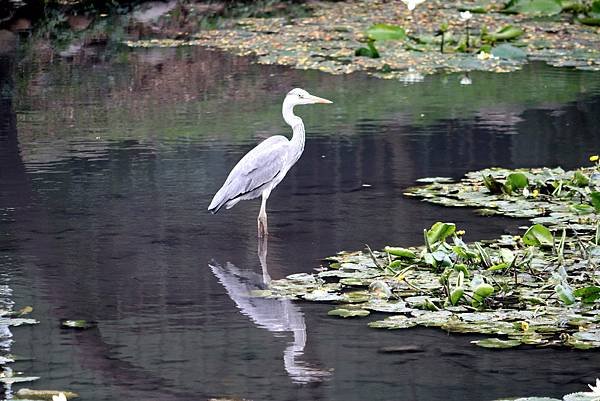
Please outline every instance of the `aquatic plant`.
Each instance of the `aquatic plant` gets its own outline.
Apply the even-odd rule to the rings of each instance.
[[[564,12],[570,12],[576,17],[575,20],[583,24],[596,26],[600,25],[600,0],[589,1],[577,0],[510,0],[505,5],[504,12],[509,13],[515,13],[533,17],[546,16],[555,16]]]
[[[241,55],[255,55],[257,63],[287,65],[302,69],[311,69],[337,74],[346,74],[359,71],[381,78],[404,80],[410,67],[422,75],[431,74],[439,71],[462,72],[477,70],[505,72],[517,70],[530,59],[542,59],[555,66],[568,65],[579,69],[596,70],[600,68],[599,36],[591,30],[578,24],[569,24],[568,29],[564,29],[565,21],[557,18],[540,21],[528,19],[518,14],[499,14],[493,4],[465,3],[459,4],[430,0],[432,7],[427,9],[427,17],[420,21],[426,34],[407,33],[407,39],[372,42],[376,53],[366,44],[370,27],[383,21],[384,16],[409,14],[403,6],[399,11],[396,2],[326,2],[310,3],[314,12],[311,17],[281,18],[246,18],[230,21],[229,28],[199,32],[188,38],[174,38],[167,40],[146,40],[125,42],[132,47],[145,47],[201,45],[218,48]],[[494,37],[497,31],[509,25],[524,32],[515,39],[514,46],[526,53],[526,58],[497,58],[480,60],[463,54],[469,52],[477,53],[482,50],[490,55],[496,45],[510,40]],[[458,10],[477,13],[477,25],[482,27],[476,33],[473,21],[469,21],[469,50],[464,37],[456,41],[449,32],[456,29],[451,26],[444,37],[444,55],[439,53],[442,38],[433,36],[441,23],[458,19]],[[481,40],[484,35],[490,34],[492,41]],[[356,57],[357,47],[365,48],[358,53],[364,57]],[[370,58],[378,53],[380,58]]]
[[[380,56],[378,51],[375,46],[374,41],[401,40],[407,38],[404,28],[396,25],[388,24],[380,24],[375,24],[369,27],[366,32],[367,37],[366,42],[367,47],[361,47],[355,51],[355,56],[360,56],[374,58],[379,58]]]
[[[444,47],[446,35],[447,32],[449,27],[447,22],[443,22],[439,27],[437,31],[436,32],[435,36],[439,36],[441,37],[440,48],[440,53],[444,53]]]
[[[423,245],[416,247],[389,246],[380,251],[344,252],[329,258],[323,270],[317,273],[293,275],[272,282],[269,291],[260,295],[270,297],[291,297],[339,304],[329,315],[348,317],[362,317],[378,313],[393,313],[389,318],[369,322],[369,326],[375,328],[399,329],[417,326],[439,327],[450,332],[488,334],[489,338],[472,342],[480,347],[507,348],[521,345],[548,346],[565,346],[582,349],[600,348],[600,284],[597,268],[600,264],[600,174],[598,165],[570,171],[544,168],[524,170],[488,169],[468,174],[460,183],[438,177],[420,180],[423,185],[408,189],[405,194],[443,205],[476,207],[482,215],[496,214],[533,218],[533,224],[520,236],[503,235],[494,240],[467,243],[463,240],[465,233],[450,222],[438,222],[423,232]]]
[[[459,14],[461,21],[465,22],[466,34],[466,48],[468,49],[470,46],[469,39],[470,35],[469,28],[469,21],[472,17],[472,13],[471,12],[467,10],[468,11],[459,12]]]
[[[401,0],[406,6],[410,12],[411,14],[411,18],[413,21],[417,26],[417,29],[419,33],[420,31],[420,26],[414,17],[414,11],[417,6],[425,2],[425,0]]]

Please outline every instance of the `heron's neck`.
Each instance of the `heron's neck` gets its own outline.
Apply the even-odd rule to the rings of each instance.
[[[283,117],[286,123],[292,127],[293,132],[293,136],[291,140],[292,145],[296,148],[299,153],[303,153],[302,152],[304,148],[305,138],[305,132],[304,125],[302,119],[294,114],[293,111],[294,105],[284,101],[282,111]]]

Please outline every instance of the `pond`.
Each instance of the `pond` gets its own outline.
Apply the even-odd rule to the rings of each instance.
[[[14,328],[12,352],[19,357],[13,368],[41,378],[27,387],[71,390],[90,400],[138,399],[185,400],[218,397],[260,400],[480,400],[529,395],[559,396],[584,389],[598,376],[599,353],[545,349],[490,351],[471,346],[473,336],[451,335],[428,329],[386,331],[369,329],[363,321],[328,318],[330,306],[249,298],[250,290],[264,288],[264,281],[318,268],[323,258],[342,250],[421,244],[423,228],[439,220],[456,222],[470,241],[516,232],[523,221],[476,216],[471,210],[443,208],[403,197],[403,190],[423,176],[458,176],[483,167],[579,166],[600,149],[600,74],[532,64],[512,74],[471,73],[472,85],[460,85],[460,75],[436,75],[416,84],[380,80],[360,75],[339,76],[252,64],[252,60],[205,49],[117,49],[92,46],[58,57],[42,43],[22,41],[19,51],[1,56],[0,151],[0,274],[6,277],[16,306],[32,305],[40,325]],[[206,212],[209,201],[237,160],[265,136],[290,133],[279,114],[284,93],[296,86],[334,101],[333,105],[307,106],[297,110],[308,128],[305,153],[269,199],[269,249],[257,249],[256,224],[259,202],[244,202],[215,216]],[[60,319],[86,319],[97,323],[95,328],[79,331],[60,328]],[[387,352],[405,346],[411,352]]]

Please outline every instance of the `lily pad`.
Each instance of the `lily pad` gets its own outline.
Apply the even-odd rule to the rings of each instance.
[[[369,315],[371,313],[367,310],[361,309],[351,309],[337,308],[339,309],[335,309],[328,312],[328,315],[333,316],[337,316],[345,318],[352,317],[364,317]]]
[[[552,234],[547,228],[540,224],[535,224],[528,229],[525,233],[523,237],[523,242],[528,245],[535,246],[553,246],[554,240]]]
[[[487,338],[487,339],[472,341],[470,342],[480,347],[487,348],[503,349],[508,348],[513,348],[520,345],[522,343],[518,340],[512,339],[505,340],[497,338]]]
[[[509,59],[522,60],[527,58],[527,53],[523,50],[509,44],[504,43],[493,48],[492,53],[493,56],[505,59]],[[523,175],[518,176],[514,176],[514,184],[513,188],[523,188],[527,186],[527,177]],[[519,177],[524,177],[525,179],[523,180]]]
[[[560,0],[512,0],[506,10],[507,11],[536,16],[549,16],[559,14],[562,10],[562,6]]]
[[[398,329],[410,328],[416,326],[417,324],[414,319],[407,317],[403,315],[398,315],[396,316],[392,316],[380,321],[371,322],[367,325],[372,328]]]
[[[368,28],[366,32],[368,37],[371,39],[380,41],[391,40],[398,40],[405,39],[407,35],[405,30],[401,27],[396,25],[380,23],[381,24],[375,24]]]
[[[397,256],[403,258],[413,259],[416,258],[416,254],[412,251],[408,249],[400,247],[393,247],[385,246],[384,251],[392,255]]]
[[[431,229],[427,231],[426,236],[429,244],[433,244],[439,242],[445,241],[445,239],[451,235],[456,231],[456,227],[454,223],[450,223],[436,222],[431,228]]]

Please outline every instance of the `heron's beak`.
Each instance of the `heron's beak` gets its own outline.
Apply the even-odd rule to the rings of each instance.
[[[313,102],[311,103],[320,103],[329,104],[333,103],[332,101],[322,98],[316,96],[310,95],[309,99]]]

